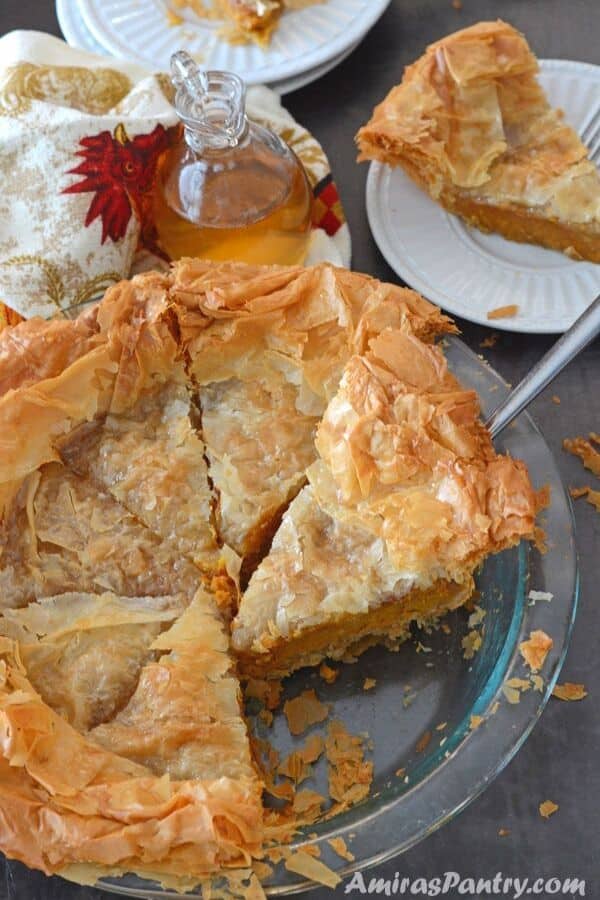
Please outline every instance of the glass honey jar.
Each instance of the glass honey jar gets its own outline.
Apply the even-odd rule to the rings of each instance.
[[[312,192],[303,166],[290,147],[273,132],[247,119],[245,108],[245,85],[233,72],[202,71],[186,52],[175,53],[171,61],[172,79],[176,88],[175,107],[183,126],[181,139],[159,159],[153,197],[155,223],[160,248],[171,260],[190,256],[221,260],[237,260],[260,264],[298,264],[303,262],[307,252],[311,226]]]

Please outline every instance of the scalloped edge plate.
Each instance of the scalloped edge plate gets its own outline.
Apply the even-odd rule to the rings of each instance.
[[[109,51],[102,45],[98,43],[86,25],[79,11],[77,0],[56,0],[56,13],[62,33],[67,42],[71,46],[101,55],[109,55]],[[322,77],[346,59],[354,50],[360,41],[358,41],[340,54],[322,65],[298,75],[272,83],[268,86],[281,95],[296,91]]]
[[[136,0],[79,0],[79,11],[87,28],[97,43],[116,56],[133,59],[148,68],[168,70],[171,53],[184,48],[207,68],[235,71],[249,84],[281,82],[315,69],[341,56],[362,39],[387,8],[390,0],[330,0],[298,10],[289,11],[283,15],[268,47],[262,48],[254,44],[232,45],[218,37],[218,22],[201,20],[190,15],[182,24],[170,26],[167,19],[167,3],[162,0],[150,0],[143,4]]]
[[[567,330],[600,292],[600,265],[571,260],[563,254],[532,245],[508,241],[498,235],[484,233],[469,227],[459,218],[447,212],[412,182],[402,169],[372,162],[367,180],[366,199],[368,218],[373,237],[387,262],[402,279],[429,299],[454,315],[496,329],[529,333],[555,333]],[[600,66],[561,60],[541,60],[540,80],[552,103],[564,109],[567,121],[581,133],[591,111],[597,108],[600,89]],[[487,311],[509,304],[518,304],[519,310],[517,317],[489,321]]]

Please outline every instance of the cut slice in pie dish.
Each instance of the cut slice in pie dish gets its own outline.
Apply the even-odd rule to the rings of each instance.
[[[76,590],[99,593],[109,590],[123,596],[161,596],[167,594],[184,593],[191,599],[197,588],[200,572],[188,557],[182,555],[176,541],[163,540],[148,529],[110,496],[59,463],[49,463],[26,477],[0,526],[0,608],[19,607],[37,599]]]
[[[176,545],[181,555],[193,558],[202,569],[216,569],[221,552],[216,539],[213,517],[213,498],[209,483],[204,444],[197,434],[192,420],[194,413],[190,392],[184,382],[173,379],[146,390],[134,405],[118,414],[111,414],[75,431],[61,447],[61,455],[66,464],[111,495],[154,533]]]
[[[564,252],[574,258],[600,262],[600,174],[575,131],[564,121],[563,112],[552,107],[537,80],[538,64],[524,37],[510,25],[500,21],[476,24],[430,45],[423,57],[406,69],[401,84],[392,89],[357,136],[361,160],[376,160],[403,168],[411,178],[444,207],[483,231],[498,233],[511,240],[533,243]]]
[[[320,457],[307,471],[310,483],[288,508],[269,553],[251,578],[233,626],[233,643],[245,673],[277,678],[300,666],[316,664],[320,659],[358,653],[373,644],[406,638],[410,623],[430,624],[472,596],[474,570],[489,555],[533,535],[537,501],[522,463],[496,454],[480,418],[475,392],[464,390],[449,373],[441,350],[420,341],[411,331],[389,330],[371,340],[369,351],[348,361],[339,391],[329,405],[319,426],[316,443]]]
[[[189,369],[195,383],[210,474],[218,497],[218,528],[225,542],[246,560],[246,570],[265,551],[285,507],[306,482],[306,468],[316,459],[315,430],[329,399],[334,395],[347,359],[383,328],[404,323],[428,341],[454,327],[449,321],[412,291],[326,265],[306,269],[250,266],[238,263],[215,266],[199,261],[186,261],[175,265],[171,299],[175,301],[181,337],[190,361]]]
[[[183,613],[177,617],[177,598],[128,603],[117,597],[72,595],[41,602],[0,619],[2,671],[0,687],[0,719],[4,736],[0,758],[0,801],[3,822],[2,851],[44,871],[90,882],[100,875],[132,871],[186,888],[215,872],[246,866],[261,852],[262,828],[261,784],[253,767],[245,726],[240,714],[237,682],[232,675],[226,634],[213,599],[201,590]],[[136,624],[137,638],[127,645]]]
[[[6,369],[0,401],[0,505],[4,503],[8,552],[0,557],[0,579],[9,578],[12,590],[30,588],[28,599],[71,590],[112,590],[123,595],[161,594],[182,591],[194,594],[199,572],[226,608],[234,601],[239,559],[217,536],[214,519],[214,494],[208,475],[204,445],[197,432],[191,392],[169,307],[167,278],[152,272],[139,284],[127,281],[108,291],[103,303],[69,325],[31,320],[0,336],[0,378]],[[30,578],[12,578],[14,564]],[[8,361],[12,356],[17,363],[11,378]],[[30,527],[13,527],[16,520]],[[33,363],[44,357],[43,366]]]

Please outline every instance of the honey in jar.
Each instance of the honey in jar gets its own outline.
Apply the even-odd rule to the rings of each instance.
[[[183,139],[166,152],[159,162],[154,192],[154,218],[160,247],[171,260],[189,256],[260,263],[298,264],[304,261],[310,235],[312,207],[312,193],[303,166],[288,145],[273,132],[248,120],[245,111],[245,90],[243,82],[233,73],[201,70],[186,52],[179,52],[172,57],[172,75],[176,90],[175,106],[183,125]]]

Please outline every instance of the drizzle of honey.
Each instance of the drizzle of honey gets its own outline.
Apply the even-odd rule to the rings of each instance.
[[[301,165],[275,170],[253,147],[234,163],[207,167],[202,160],[190,162],[169,154],[159,164],[154,193],[154,219],[161,249],[173,260],[186,256],[207,258],[218,261],[235,260],[256,264],[294,265],[303,263],[307,252],[312,218],[312,195]]]

